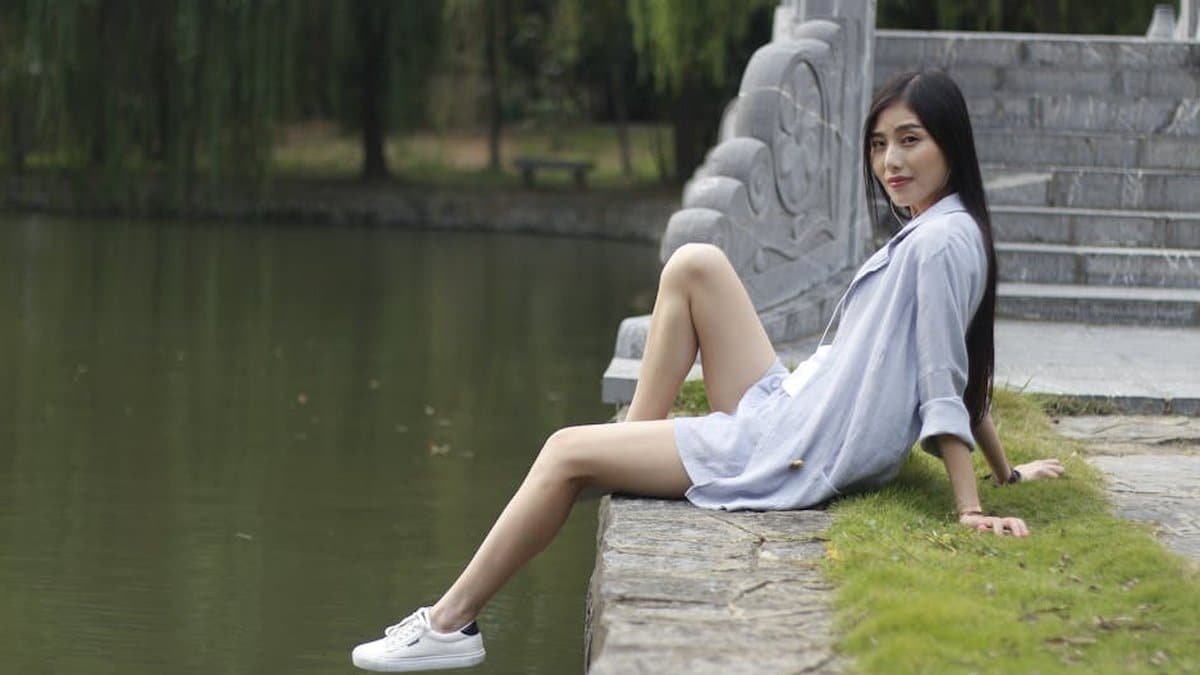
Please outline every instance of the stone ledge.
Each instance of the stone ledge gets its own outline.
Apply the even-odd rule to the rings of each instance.
[[[662,190],[646,190],[635,193],[592,190],[530,190],[429,187],[392,183],[368,184],[351,181],[278,179],[258,190],[233,183],[197,188],[189,204],[179,206],[168,186],[152,179],[115,191],[82,173],[11,176],[0,182],[0,208],[68,215],[117,215],[135,217],[240,220],[425,229],[528,233],[638,241],[658,244],[668,219],[679,206],[679,197]]]
[[[589,591],[586,633],[586,665],[589,673],[702,673],[739,674],[829,672],[842,670],[834,651],[830,601],[831,591],[818,565],[824,553],[822,534],[832,519],[825,511],[759,512],[727,512],[703,510],[684,502],[618,497],[605,499],[600,506],[597,560]]]

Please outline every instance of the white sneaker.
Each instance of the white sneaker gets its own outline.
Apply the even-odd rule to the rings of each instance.
[[[387,628],[383,638],[356,646],[352,653],[352,661],[355,666],[367,670],[381,672],[405,672],[470,667],[484,661],[485,653],[481,634],[475,621],[457,631],[442,634],[431,627],[428,615],[429,607],[422,607],[401,622]]]

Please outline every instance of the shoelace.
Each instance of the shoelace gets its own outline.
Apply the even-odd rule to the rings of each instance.
[[[390,644],[406,644],[410,639],[419,635],[430,628],[427,608],[421,608],[400,622],[385,629],[385,636]]]

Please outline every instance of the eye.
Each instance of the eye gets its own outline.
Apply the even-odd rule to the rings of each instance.
[[[902,139],[902,143],[909,145],[913,144],[919,141],[921,139],[917,136],[913,135],[909,134],[910,135],[905,135]]]
[[[870,150],[875,151],[882,149],[886,144],[884,140],[880,138],[876,137],[871,139],[870,144]]]

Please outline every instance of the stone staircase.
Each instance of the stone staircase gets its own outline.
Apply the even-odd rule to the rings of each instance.
[[[998,312],[1001,317],[1131,325],[1200,326],[1200,43],[1166,42],[1124,37],[882,31],[876,32],[875,75],[877,85],[894,72],[919,67],[941,67],[957,80],[967,98],[989,195],[999,265]]]

